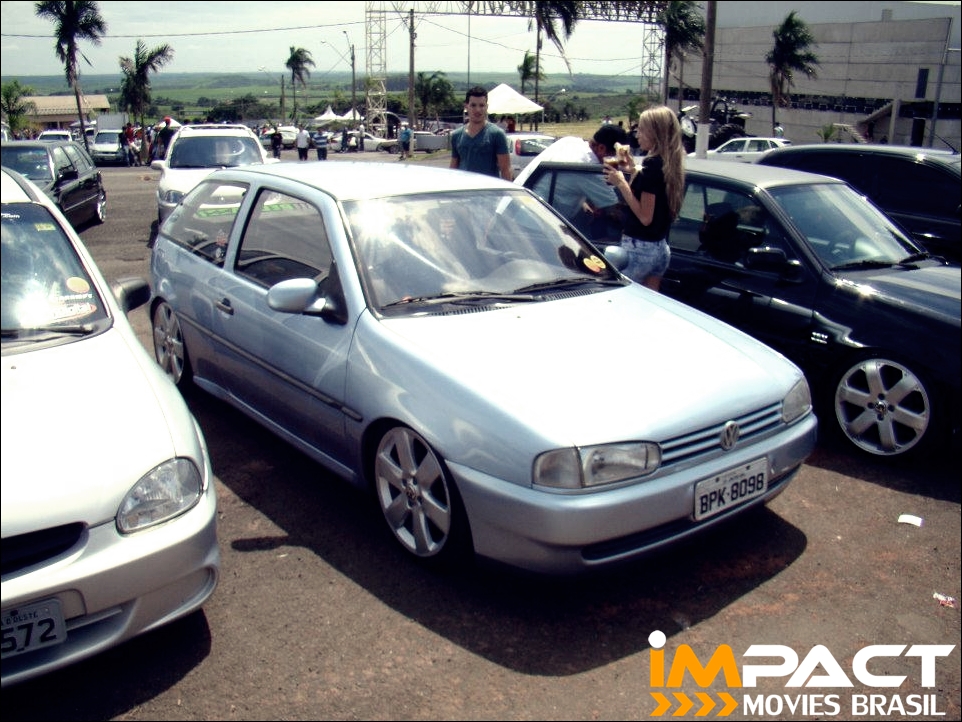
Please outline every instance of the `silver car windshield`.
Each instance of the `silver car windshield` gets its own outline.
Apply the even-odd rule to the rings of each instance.
[[[169,167],[173,169],[227,167],[232,167],[262,162],[262,158],[258,142],[252,138],[222,136],[218,137],[199,136],[180,138],[174,142],[168,162]]]
[[[43,206],[29,203],[3,204],[2,213],[2,327],[4,345],[11,340],[42,340],[52,336],[77,335],[93,332],[93,323],[107,319],[105,306],[74,248],[59,224]]]
[[[864,266],[877,266],[898,264],[920,253],[919,249],[881,212],[848,186],[839,184],[811,184],[771,188],[770,192],[798,230],[804,235],[815,252],[828,267],[836,269]]]
[[[526,191],[496,190],[399,196],[344,204],[358,264],[373,305],[378,307],[463,302],[533,301],[562,290],[601,290],[605,285],[624,281],[595,248],[581,239],[567,224]]]

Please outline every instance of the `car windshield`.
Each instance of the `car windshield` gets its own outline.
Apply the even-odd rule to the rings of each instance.
[[[97,133],[94,142],[100,144],[119,144],[120,139],[120,135],[119,131],[102,131]]]
[[[52,177],[48,157],[48,149],[41,147],[24,147],[8,146],[3,149],[2,164],[18,172],[29,179],[35,181],[49,182]]]
[[[625,282],[601,254],[527,191],[494,190],[413,195],[345,203],[357,261],[373,305],[382,309],[415,308],[442,303],[509,302],[540,300],[551,294],[598,291],[607,285]]]
[[[890,220],[850,187],[839,184],[812,184],[777,187],[769,190],[771,194],[822,261],[831,268],[897,264],[921,252]]]
[[[262,158],[258,142],[252,138],[217,136],[199,136],[195,137],[180,137],[174,142],[168,162],[169,167],[173,169],[231,167],[261,162]]]
[[[60,336],[91,332],[93,323],[107,318],[104,304],[70,241],[59,224],[45,207],[30,203],[5,203],[2,207],[2,263],[0,267],[2,278],[2,330],[3,342],[47,339],[51,334]]]

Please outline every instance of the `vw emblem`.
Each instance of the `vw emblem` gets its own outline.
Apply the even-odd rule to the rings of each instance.
[[[727,451],[732,449],[738,441],[740,434],[740,429],[738,423],[734,421],[728,421],[724,426],[720,436],[720,443],[723,449]]]

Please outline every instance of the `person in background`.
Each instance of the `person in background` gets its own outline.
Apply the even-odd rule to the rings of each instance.
[[[513,173],[510,163],[507,134],[496,125],[488,120],[487,106],[488,100],[488,91],[480,86],[475,86],[466,91],[465,102],[466,123],[451,133],[451,157],[450,168],[482,173],[512,181]]]
[[[318,161],[328,160],[327,159],[328,137],[326,131],[320,130],[314,138],[314,143]]]
[[[280,160],[283,143],[283,136],[278,127],[274,126],[271,136],[271,145],[273,157]]]
[[[348,151],[348,131],[346,127],[343,127],[341,134],[341,144],[339,152],[343,153]]]
[[[629,140],[625,131],[617,126],[612,124],[603,124],[595,133],[588,143],[598,162],[601,163],[605,157],[610,157],[615,156],[615,144],[629,145]]]
[[[154,148],[155,150],[154,157],[158,159],[162,159],[166,158],[166,154],[171,139],[176,132],[172,125],[172,121],[171,117],[167,116],[163,119],[164,125],[156,134],[154,142]]]
[[[621,147],[618,154],[619,166],[603,165],[605,178],[620,194],[628,207],[624,222],[622,246],[627,252],[629,260],[625,273],[634,280],[654,290],[659,290],[661,279],[669,265],[670,251],[667,241],[669,227],[678,214],[684,197],[684,149],[681,138],[681,129],[676,115],[666,106],[657,106],[644,110],[639,119],[637,135],[640,148],[645,154],[639,167],[627,146]],[[630,174],[626,179],[624,171]]]
[[[779,138],[784,138],[784,130],[781,124],[777,123],[773,130],[774,137]]]
[[[360,151],[364,151],[365,126],[363,122],[358,125],[358,142]]]
[[[300,161],[304,161],[308,160],[308,152],[311,141],[310,135],[302,124],[301,126],[298,126],[298,132],[296,136],[295,143]]]
[[[401,149],[399,160],[403,160],[411,157],[411,142],[413,133],[407,122],[403,122],[399,137]]]

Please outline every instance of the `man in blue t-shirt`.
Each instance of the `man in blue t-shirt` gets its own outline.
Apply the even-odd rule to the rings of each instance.
[[[467,115],[467,123],[451,134],[451,168],[482,173],[512,181],[514,176],[510,163],[507,135],[498,126],[488,121],[487,116],[488,93],[483,87],[475,86],[467,91],[465,99],[465,111]]]

